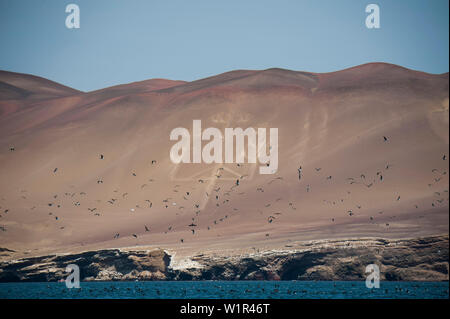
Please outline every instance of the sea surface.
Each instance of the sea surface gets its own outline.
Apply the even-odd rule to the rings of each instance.
[[[200,281],[196,282],[188,281],[164,282],[80,282],[80,288],[67,288],[64,282],[40,283],[0,283],[0,299],[83,299],[87,298],[92,299],[180,299],[374,299],[449,299],[449,282],[380,282],[380,288],[367,289],[364,281],[357,282],[305,281]]]

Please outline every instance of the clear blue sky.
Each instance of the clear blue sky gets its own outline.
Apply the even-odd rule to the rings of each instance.
[[[449,0],[307,0],[303,1],[229,0],[149,0],[145,1],[129,0],[32,0],[0,0],[0,69],[38,75],[84,91],[88,91],[118,84],[153,78],[193,80],[236,69],[263,69],[275,67],[316,72],[329,72],[369,62],[382,61],[432,73],[443,73],[449,71]],[[365,25],[365,6],[370,3],[379,4],[381,12],[381,29],[367,29]],[[81,28],[69,30],[65,25],[65,6],[70,3],[78,4],[81,12]]]

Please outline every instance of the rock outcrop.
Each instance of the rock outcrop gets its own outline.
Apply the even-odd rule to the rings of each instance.
[[[168,266],[170,262],[170,256],[163,250],[159,249],[150,251],[146,250],[126,251],[118,249],[107,249],[109,250],[89,251],[76,254],[58,255],[51,255],[27,258],[12,261],[0,262],[0,282],[33,281],[58,281],[67,277],[66,267],[71,264],[76,264],[80,269],[80,280],[91,281],[95,280],[102,281],[127,280],[163,280],[167,279]]]
[[[244,256],[234,257],[197,255],[191,259],[199,266],[175,270],[173,279],[184,280],[330,280],[363,280],[368,276],[365,272],[367,264],[375,264],[379,266],[381,280],[396,281],[447,281],[449,269],[449,247],[448,236],[436,236],[432,237],[404,240],[367,239],[349,240],[317,241],[302,243],[298,246],[290,245],[289,250],[258,252]]]
[[[395,281],[447,281],[449,270],[449,246],[448,235],[422,238],[399,240],[373,239],[329,240],[294,243],[281,250],[273,250],[242,255],[201,254],[177,262],[165,250],[133,250],[127,251],[116,249],[84,252],[79,254],[53,255],[26,258],[18,260],[0,262],[0,282],[29,281],[55,281],[67,278],[66,266],[73,263],[80,267],[81,280],[90,281],[139,280],[362,280],[366,278],[365,269],[368,264],[378,264],[382,280]]]

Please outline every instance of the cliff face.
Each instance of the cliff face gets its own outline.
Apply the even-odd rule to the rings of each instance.
[[[118,249],[95,251],[60,256],[54,255],[28,258],[0,263],[0,282],[27,281],[55,281],[66,278],[65,267],[70,264],[77,264],[80,268],[81,279],[86,281],[135,280],[365,280],[365,269],[368,264],[377,264],[380,268],[382,280],[395,281],[448,281],[449,244],[447,235],[430,237],[406,240],[393,240],[375,239],[353,240],[318,241],[303,243],[285,250],[258,252],[252,254],[235,256],[205,255],[197,255],[177,263],[163,250],[144,250],[126,251]]]
[[[448,280],[448,273],[449,249],[448,236],[438,236],[409,240],[386,240],[378,239],[310,242],[289,251],[270,251],[241,257],[205,256],[196,256],[192,258],[200,267],[176,270],[174,279],[189,280],[205,279],[220,280],[236,279],[243,280],[362,280],[366,278],[365,269],[368,264],[377,264],[380,268],[380,275],[382,280],[395,281],[442,281]]]
[[[60,255],[52,255],[28,258],[4,262],[0,263],[0,282],[31,281],[56,281],[67,278],[68,274],[65,270],[68,264],[75,264],[79,266],[80,270],[80,275],[82,280],[97,280],[101,281],[120,280],[162,280],[166,279],[166,275],[170,261],[170,257],[164,250],[140,251],[125,251],[117,249],[83,252],[78,254]]]

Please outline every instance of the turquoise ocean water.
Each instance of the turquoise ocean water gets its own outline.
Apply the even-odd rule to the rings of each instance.
[[[147,298],[154,299],[374,299],[449,299],[449,282],[380,282],[380,288],[367,289],[364,281],[359,282],[301,281],[189,281],[164,282],[81,282],[79,289],[75,288],[70,289],[66,288],[65,283],[0,283],[0,299],[92,299],[143,299]]]

